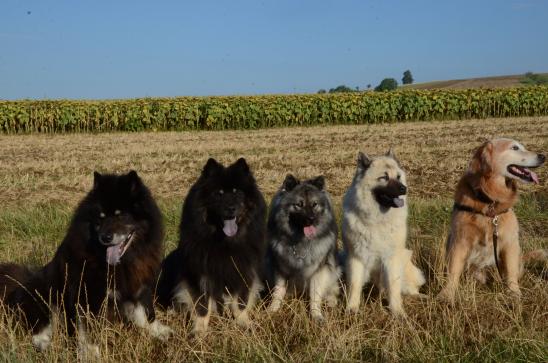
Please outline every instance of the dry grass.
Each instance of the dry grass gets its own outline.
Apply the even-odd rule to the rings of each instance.
[[[89,134],[17,136],[0,136],[0,201],[3,205],[30,204],[49,202],[76,203],[91,186],[93,171],[110,172],[125,172],[131,168],[137,170],[158,197],[163,200],[182,199],[208,158],[213,156],[224,162],[230,162],[244,155],[254,170],[258,183],[268,198],[272,196],[286,174],[291,171],[300,175],[325,175],[332,195],[338,200],[352,179],[357,151],[361,150],[373,154],[384,153],[392,145],[408,173],[413,196],[451,198],[454,185],[466,166],[472,150],[487,138],[503,136],[516,138],[532,149],[546,150],[548,145],[548,117],[443,122],[423,122],[380,125],[346,126],[236,131]],[[540,171],[541,176],[547,176],[546,169]],[[534,190],[546,190],[544,186]]]
[[[0,253],[3,259],[43,265],[48,260],[62,237],[74,206],[91,186],[92,170],[124,172],[134,167],[159,199],[166,218],[167,251],[175,245],[180,206],[184,195],[209,156],[228,162],[244,155],[253,167],[258,183],[269,199],[289,171],[305,177],[324,173],[339,214],[341,197],[353,176],[356,152],[360,149],[373,154],[384,152],[392,144],[408,173],[410,182],[410,244],[416,252],[419,263],[429,277],[425,291],[431,298],[423,301],[405,300],[409,320],[393,321],[379,299],[370,298],[356,317],[345,317],[342,306],[328,311],[326,325],[318,326],[309,321],[303,301],[291,300],[278,314],[268,315],[261,307],[254,312],[255,327],[250,332],[242,331],[226,318],[214,318],[211,333],[199,340],[190,339],[188,322],[182,316],[160,313],[160,319],[176,329],[176,335],[167,343],[156,341],[131,328],[99,322],[93,331],[105,361],[314,361],[322,360],[449,361],[546,361],[548,357],[548,285],[545,265],[529,268],[522,280],[524,296],[521,305],[513,304],[498,281],[486,288],[465,280],[456,307],[450,308],[431,299],[440,288],[443,268],[442,247],[446,235],[453,188],[474,148],[485,139],[495,136],[506,136],[518,139],[531,149],[548,151],[548,117],[450,122],[279,129],[252,131],[75,135],[0,136]],[[548,168],[539,169],[541,186],[523,188],[523,198],[517,210],[521,223],[524,250],[548,246],[548,184]],[[28,334],[4,322],[0,327],[0,359],[7,361],[73,361],[76,355],[73,341],[57,333],[52,348],[47,354],[34,352]]]

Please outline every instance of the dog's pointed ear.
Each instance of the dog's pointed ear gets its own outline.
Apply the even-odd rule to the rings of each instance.
[[[129,184],[129,188],[132,195],[137,193],[140,188],[142,184],[142,182],[140,178],[135,170],[130,170],[130,171],[127,175],[128,180]]]
[[[307,181],[309,184],[313,185],[319,189],[319,190],[323,190],[325,186],[325,180],[324,176],[318,176],[316,177],[311,179]]]
[[[139,179],[139,177],[136,171],[134,170],[130,170],[127,175],[130,180],[135,180]]]
[[[97,189],[101,182],[102,176],[99,172],[95,171],[94,172],[93,174],[94,178],[93,185],[93,189]]]
[[[246,161],[245,158],[240,158],[234,163],[234,167],[239,170],[245,174],[249,174],[250,172],[249,166]]]
[[[210,176],[213,175],[218,172],[223,168],[221,164],[220,164],[213,158],[209,158],[206,163],[203,169],[202,174],[206,176]]]
[[[294,189],[300,182],[298,179],[291,174],[288,174],[285,178],[283,183],[282,186],[282,190],[286,191],[290,191]]]
[[[489,174],[492,170],[492,164],[493,144],[489,141],[487,141],[478,148],[475,152],[469,165],[469,172],[476,174],[481,174],[485,175]]]
[[[366,154],[360,151],[358,154],[357,161],[357,166],[359,170],[364,171],[368,169],[371,164],[372,161],[370,157]]]
[[[393,148],[391,146],[387,152],[386,152],[385,156],[392,158],[398,165],[399,166],[401,167],[399,159],[396,156]]]

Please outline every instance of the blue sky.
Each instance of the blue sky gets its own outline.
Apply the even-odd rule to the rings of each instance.
[[[364,1],[277,0],[267,1],[134,1],[3,0],[0,4],[0,99],[40,98],[119,98],[161,96],[286,93],[306,93],[343,84],[365,88],[367,84],[377,85],[384,77],[393,77],[400,81],[404,70],[410,69],[417,82],[482,76],[548,71],[548,0],[472,1]]]

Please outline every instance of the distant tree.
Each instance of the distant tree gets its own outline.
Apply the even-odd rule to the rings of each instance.
[[[543,85],[548,84],[548,75],[546,74],[535,74],[531,72],[527,72],[524,76],[520,81],[520,83],[528,85]]]
[[[355,91],[351,88],[345,85],[340,85],[335,88],[331,88],[329,91],[329,93],[340,93],[349,92],[353,92]]]
[[[325,89],[321,89],[316,93],[321,94],[325,94],[326,92],[326,90]]]
[[[359,86],[356,86],[355,89],[356,92],[359,92],[360,90]]]
[[[410,70],[407,70],[403,73],[402,84],[412,84],[414,81]]]
[[[373,90],[378,91],[389,91],[397,89],[398,85],[397,81],[393,78],[386,78],[381,81],[381,83]]]
[[[368,90],[371,89],[372,85],[371,84],[367,84],[367,88]]]

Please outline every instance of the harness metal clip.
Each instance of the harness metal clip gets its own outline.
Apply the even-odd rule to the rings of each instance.
[[[494,235],[497,236],[498,236],[498,230],[499,220],[499,216],[497,215],[492,219],[492,223],[494,227]]]

